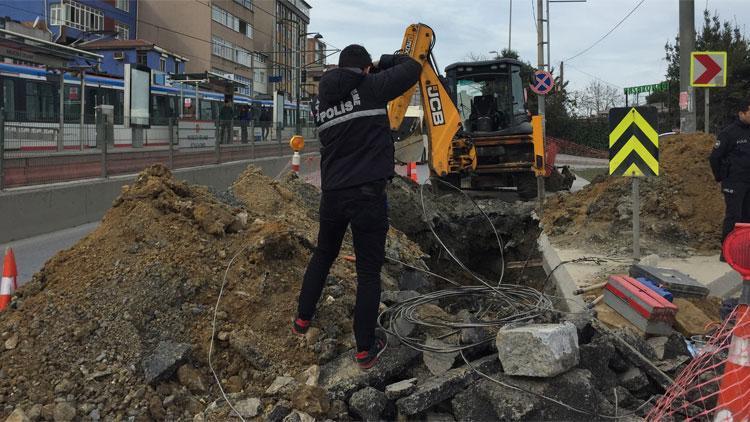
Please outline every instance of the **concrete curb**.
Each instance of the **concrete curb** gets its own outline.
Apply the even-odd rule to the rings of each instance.
[[[542,233],[538,240],[538,248],[542,255],[543,267],[546,273],[554,284],[556,288],[556,294],[561,297],[558,300],[558,305],[561,310],[569,312],[580,312],[586,310],[586,305],[581,297],[572,293],[577,289],[577,285],[563,264],[561,266],[561,260],[546,234]]]

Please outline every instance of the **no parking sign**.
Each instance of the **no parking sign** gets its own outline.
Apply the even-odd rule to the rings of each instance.
[[[539,95],[546,95],[551,91],[554,86],[554,78],[550,72],[541,70],[537,70],[534,75],[534,80],[530,87],[532,91]]]

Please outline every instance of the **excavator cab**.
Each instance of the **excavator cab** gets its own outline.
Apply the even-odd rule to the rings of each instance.
[[[521,63],[512,59],[499,59],[490,61],[454,63],[446,68],[447,81],[451,98],[456,105],[460,114],[464,131],[471,133],[531,133],[531,126],[529,126],[521,76]]]
[[[515,187],[522,199],[531,199],[537,195],[537,176],[545,176],[547,171],[541,116],[528,117],[521,72],[522,62],[507,58],[485,61],[455,63],[446,68],[447,79],[439,75],[432,56],[435,36],[431,28],[424,24],[414,24],[407,27],[400,52],[408,55],[422,65],[419,83],[389,104],[388,113],[391,128],[406,145],[395,145],[396,158],[402,162],[413,161],[408,156],[416,156],[399,152],[421,149],[419,138],[411,134],[412,130],[402,130],[406,115],[416,91],[422,107],[427,160],[432,177],[438,177],[464,189],[491,189]]]

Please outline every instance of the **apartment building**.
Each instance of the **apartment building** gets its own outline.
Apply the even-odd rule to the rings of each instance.
[[[302,82],[303,98],[309,99],[318,94],[318,89],[319,81],[323,73],[328,69],[327,62],[327,56],[329,52],[325,43],[320,38],[314,37],[308,37],[306,41],[305,56],[303,67],[305,70],[305,77]]]
[[[0,5],[0,16],[7,16],[18,21],[33,22],[38,19],[47,22],[54,41],[64,44],[78,43],[98,38],[106,38],[131,39],[135,38],[138,12],[138,0],[1,0]]]
[[[147,39],[166,49],[189,59],[185,69],[187,73],[210,71],[240,83],[235,89],[236,93],[252,96],[268,95],[269,54],[272,50],[273,14],[272,4],[264,5],[262,1],[244,0],[214,0],[208,1],[182,0],[140,0],[138,38]]]
[[[288,101],[295,101],[302,63],[304,58],[302,54],[308,33],[309,18],[311,6],[305,0],[276,0],[276,25],[274,74],[276,82],[276,90],[283,91]]]

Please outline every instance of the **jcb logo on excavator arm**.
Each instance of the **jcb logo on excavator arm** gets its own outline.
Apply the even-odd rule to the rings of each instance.
[[[433,125],[436,126],[445,125],[445,115],[444,117],[442,102],[441,104],[440,92],[437,85],[427,85],[426,90],[431,113],[432,121]]]

